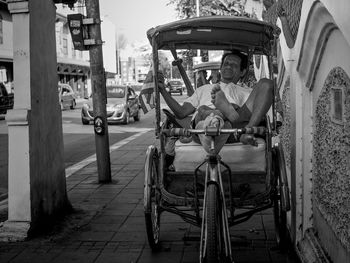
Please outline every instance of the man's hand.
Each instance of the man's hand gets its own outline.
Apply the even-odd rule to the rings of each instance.
[[[154,81],[153,76],[153,71],[151,70],[150,69],[144,81],[144,83],[150,83]],[[158,71],[158,81],[159,83],[163,83],[164,85],[165,80],[164,76],[162,72]]]

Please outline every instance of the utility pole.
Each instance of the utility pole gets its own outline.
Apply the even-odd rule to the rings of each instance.
[[[89,39],[96,41],[90,47],[89,51],[90,59],[91,80],[94,115],[94,126],[95,136],[96,154],[99,183],[106,183],[111,182],[111,168],[110,163],[109,140],[107,120],[106,103],[107,101],[106,96],[105,75],[103,63],[101,32],[99,0],[85,0],[87,17],[94,20],[96,22],[89,26]]]
[[[199,17],[200,16],[199,5],[199,0],[196,0],[196,17]],[[198,49],[197,52],[197,57],[200,57],[200,49]]]
[[[201,54],[201,50],[199,49],[197,49],[197,56],[194,56],[193,59],[193,65],[195,65],[202,62]],[[196,17],[199,17],[200,15],[199,4],[200,6],[199,0],[196,0]]]

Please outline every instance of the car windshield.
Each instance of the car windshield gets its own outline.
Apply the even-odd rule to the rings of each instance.
[[[126,87],[122,86],[108,86],[107,89],[107,98],[123,98],[125,97],[125,93]]]

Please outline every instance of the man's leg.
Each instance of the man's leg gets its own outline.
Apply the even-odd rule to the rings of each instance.
[[[242,121],[242,117],[249,123],[244,127],[251,127],[259,125],[259,124],[268,111],[271,106],[273,98],[273,81],[266,79],[262,79],[255,85],[245,104],[242,108],[245,107],[250,111],[249,117],[247,116],[240,116],[240,112],[237,112],[234,108],[228,101],[224,93],[220,90],[212,93],[213,102],[216,106],[224,115],[228,119],[229,119],[233,127],[237,127]],[[256,139],[251,135],[245,134],[241,136],[240,141],[245,144],[249,144],[256,145]]]
[[[263,118],[267,113],[272,104],[273,98],[273,81],[266,79],[261,79],[254,87],[245,104],[250,111],[251,115],[250,119],[247,125],[247,127],[257,126],[261,122]]]
[[[273,82],[268,79],[261,79],[255,86],[254,84],[253,90],[246,101],[245,106],[251,111],[251,116],[246,127],[251,127],[259,125],[263,118],[267,113],[272,104],[273,98]],[[256,138],[252,135],[248,134],[244,134],[240,137],[240,141],[244,144],[249,144],[257,146]]]

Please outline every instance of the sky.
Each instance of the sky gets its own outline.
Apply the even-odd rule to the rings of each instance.
[[[109,20],[115,24],[118,33],[124,34],[127,39],[128,43],[148,41],[146,35],[147,30],[155,26],[178,20],[174,6],[167,6],[168,0],[99,0],[101,17],[106,16]]]

